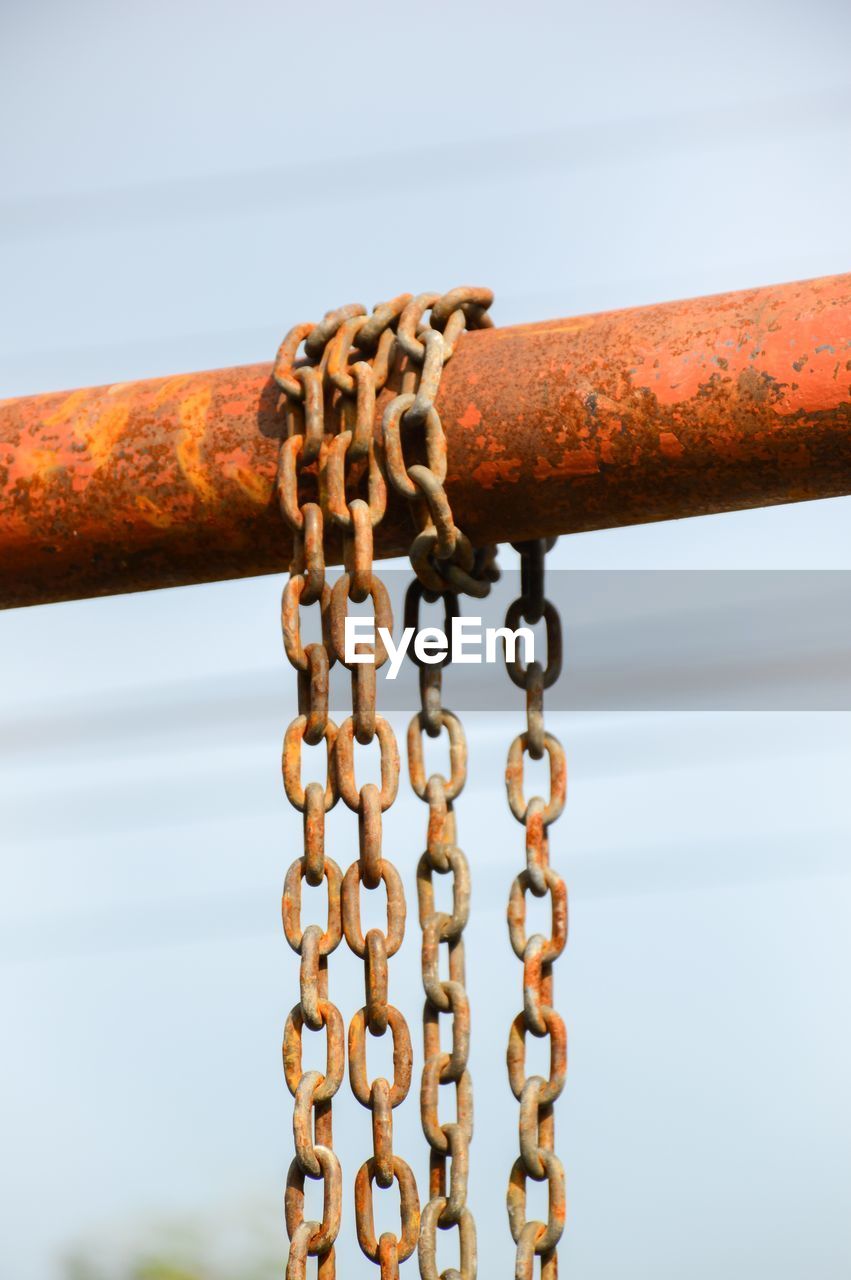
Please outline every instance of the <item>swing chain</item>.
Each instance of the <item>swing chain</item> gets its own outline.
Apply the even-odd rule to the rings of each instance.
[[[511,1171],[507,1199],[510,1231],[517,1247],[515,1269],[517,1280],[532,1279],[535,1256],[541,1257],[541,1280],[555,1280],[557,1273],[557,1245],[563,1231],[565,1216],[564,1168],[554,1151],[554,1103],[564,1089],[567,1061],[565,1023],[553,1007],[553,964],[565,948],[567,933],[567,894],[565,882],[549,862],[549,826],[561,815],[566,797],[566,764],[563,746],[544,726],[543,691],[557,679],[562,663],[561,625],[557,610],[544,593],[544,557],[555,541],[542,539],[514,544],[521,557],[521,593],[507,611],[506,627],[514,631],[521,619],[531,627],[544,619],[547,633],[547,665],[532,660],[525,668],[517,658],[505,660],[511,680],[526,690],[527,728],[510,745],[506,773],[509,808],[526,831],[526,867],[512,883],[508,907],[508,928],[513,951],[523,962],[523,1009],[514,1020],[510,1031],[507,1059],[510,1087],[520,1104],[519,1133],[520,1154]],[[526,802],[523,792],[523,761],[526,754],[535,760],[549,757],[550,799],[536,796]],[[551,896],[551,937],[526,934],[526,895],[530,891],[537,897]],[[550,1039],[550,1078],[526,1076],[526,1036]],[[549,1206],[547,1222],[526,1219],[526,1179],[548,1183]]]

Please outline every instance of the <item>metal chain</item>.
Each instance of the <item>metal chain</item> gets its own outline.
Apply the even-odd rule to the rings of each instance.
[[[470,1144],[473,1133],[473,1082],[467,1066],[470,1042],[470,1009],[466,988],[464,938],[470,905],[470,872],[466,857],[458,845],[454,803],[467,779],[467,747],[461,720],[441,704],[441,669],[450,660],[448,651],[435,666],[426,663],[409,651],[421,672],[421,709],[410,721],[407,740],[410,781],[415,794],[429,806],[426,849],[417,866],[419,918],[422,931],[422,977],[426,998],[423,1017],[424,1059],[420,1098],[422,1127],[429,1146],[429,1202],[423,1210],[418,1259],[422,1280],[438,1280],[436,1230],[459,1229],[461,1270],[451,1273],[459,1280],[475,1280],[477,1272],[476,1223],[466,1203]],[[448,738],[449,778],[435,772],[426,779],[422,731],[435,738],[445,729]],[[416,578],[407,591],[404,624],[418,629],[420,600],[434,598]],[[452,914],[435,910],[434,874],[452,874]],[[455,1086],[456,1121],[443,1123],[439,1118],[439,1086]],[[459,607],[456,594],[448,591],[442,595],[447,633]],[[450,1017],[451,1053],[441,1051],[440,1014]],[[444,943],[448,950],[448,980],[440,980],[439,948]]]
[[[282,595],[281,620],[286,656],[297,672],[299,714],[286,729],[282,760],[284,787],[290,803],[303,813],[304,853],[289,866],[281,906],[286,939],[300,957],[300,1000],[287,1017],[283,1043],[284,1076],[295,1101],[293,1119],[295,1154],[286,1178],[285,1213],[290,1246],[286,1280],[304,1280],[307,1256],[317,1256],[319,1280],[334,1280],[336,1272],[334,1244],[341,1224],[342,1172],[332,1145],[332,1099],[341,1085],[345,1062],[343,1018],[328,996],[327,958],[342,940],[341,868],[325,854],[325,815],[339,800],[333,756],[338,729],[328,716],[329,670],[336,658],[329,644],[328,617],[330,590],[325,580],[323,510],[316,501],[300,502],[299,481],[304,465],[315,460],[324,439],[321,375],[307,367],[288,381],[281,354],[289,342],[295,348],[313,327],[305,325],[290,334],[280,350],[276,375],[285,394],[286,434],[281,442],[278,464],[278,496],[282,514],[293,531],[294,551],[288,580]],[[326,882],[328,898],[327,926],[301,924],[302,880],[315,887]],[[305,1027],[312,1031],[326,1030],[326,1073],[302,1070],[302,1040]],[[327,762],[325,782],[301,783],[302,744],[316,745],[325,741]],[[323,1222],[304,1220],[304,1179],[323,1180]],[[313,605],[320,610],[323,640],[303,646],[301,609]]]
[[[532,627],[544,618],[547,638],[547,666],[535,660],[524,667],[517,656],[506,664],[511,680],[526,691],[527,727],[511,744],[505,772],[509,807],[526,832],[526,867],[512,883],[508,907],[509,937],[516,956],[523,961],[523,1010],[514,1018],[509,1037],[507,1060],[510,1087],[520,1104],[519,1133],[520,1156],[512,1166],[507,1197],[509,1225],[516,1247],[515,1280],[532,1280],[535,1255],[541,1258],[541,1280],[555,1280],[557,1273],[557,1245],[563,1231],[565,1216],[565,1187],[563,1165],[554,1152],[554,1103],[564,1089],[567,1062],[565,1023],[553,1007],[553,964],[565,948],[567,933],[567,892],[565,882],[550,864],[548,828],[562,813],[566,797],[566,765],[563,745],[544,728],[543,693],[559,677],[562,661],[562,638],[559,614],[544,592],[544,558],[553,541],[543,540],[514,544],[521,556],[521,594],[507,610],[506,627],[514,630],[522,620]],[[526,752],[534,760],[549,756],[550,799],[536,796],[526,801],[523,792],[523,763]],[[537,897],[551,896],[551,936],[526,935],[526,894],[530,891]],[[550,1040],[550,1077],[526,1076],[526,1037],[528,1033]],[[547,1222],[526,1219],[526,1183],[529,1178],[548,1183],[549,1205]]]
[[[409,554],[419,581],[436,596],[448,590],[483,597],[490,591],[495,548],[490,546],[475,551],[467,537],[456,526],[443,484],[447,470],[447,446],[444,430],[435,404],[443,368],[453,354],[459,338],[466,328],[489,328],[493,322],[488,310],[494,298],[490,289],[462,286],[444,294],[424,293],[408,302],[399,320],[397,341],[406,359],[400,393],[386,406],[382,426],[388,478],[395,491],[409,502],[417,530]],[[403,428],[410,454],[417,444],[425,462],[406,463],[402,440]]]
[[[436,662],[425,661],[409,650],[419,670],[421,708],[409,725],[407,743],[410,781],[415,794],[429,805],[427,845],[417,868],[417,891],[422,940],[422,975],[426,999],[423,1018],[424,1058],[420,1098],[422,1127],[429,1146],[429,1200],[423,1211],[418,1253],[421,1280],[438,1280],[437,1229],[459,1231],[460,1270],[443,1273],[457,1280],[475,1280],[478,1268],[475,1220],[466,1203],[473,1121],[472,1079],[467,1065],[470,1041],[470,1012],[466,986],[463,932],[470,912],[470,875],[468,863],[458,844],[453,804],[466,782],[467,748],[461,720],[442,705],[442,669],[449,660],[449,652]],[[406,594],[404,626],[418,633],[420,602],[443,600],[446,632],[458,610],[458,592],[486,596],[496,575],[494,547],[476,552],[456,526],[443,487],[447,467],[445,434],[435,405],[442,370],[465,326],[489,326],[490,290],[458,289],[443,296],[424,294],[409,304],[400,321],[399,336],[408,360],[400,394],[386,407],[383,424],[389,479],[396,490],[411,503],[418,530],[409,555],[417,576]],[[426,779],[422,731],[437,739],[445,729],[449,745],[449,779],[437,772]],[[452,874],[453,909],[451,915],[435,909],[434,874]],[[420,450],[427,464],[405,465],[399,428],[404,424],[410,447],[413,433],[420,431]],[[438,1097],[441,1085],[456,1088],[456,1121],[440,1122]],[[451,1053],[441,1051],[440,1014],[451,1017]],[[440,980],[439,945],[447,945],[449,979]],[[423,315],[430,309],[430,325],[423,324]]]
[[[373,1154],[359,1169],[355,1183],[356,1229],[362,1252],[379,1265],[382,1280],[396,1280],[399,1266],[416,1249],[420,1224],[419,1199],[412,1170],[392,1149],[392,1112],[409,1092],[412,1068],[411,1036],[402,1013],[388,1002],[388,960],[401,946],[407,910],[399,874],[381,850],[382,815],[396,797],[400,760],[392,727],[376,712],[376,671],[388,657],[382,641],[376,640],[373,664],[345,662],[345,623],[349,603],[372,599],[376,627],[393,625],[389,597],[373,568],[373,530],[383,516],[387,499],[385,476],[411,503],[419,530],[411,552],[419,574],[444,591],[446,584],[484,595],[494,574],[492,548],[476,554],[454,523],[443,487],[447,446],[434,402],[442,370],[464,328],[488,326],[489,291],[464,288],[446,294],[402,295],[375,308],[369,317],[358,304],[329,312],[320,323],[295,326],[280,345],[274,369],[286,425],[279,452],[277,491],[282,514],[294,533],[294,554],[281,609],[286,654],[298,672],[299,716],[288,726],[282,768],[287,796],[304,814],[304,854],[287,872],[283,908],[286,937],[301,958],[300,1001],[287,1020],[284,1041],[284,1072],[295,1101],[294,1128],[296,1155],[287,1177],[288,1280],[304,1280],[307,1256],[317,1256],[320,1280],[334,1280],[334,1245],[341,1217],[341,1167],[332,1149],[331,1100],[341,1083],[344,1057],[341,1014],[328,999],[327,957],[344,935],[351,950],[364,961],[365,1005],[353,1018],[348,1032],[349,1080],[356,1098],[372,1112]],[[324,851],[324,816],[340,796],[359,818],[359,856],[344,876]],[[351,669],[353,713],[337,728],[328,718],[329,670],[336,659]],[[387,1188],[396,1180],[401,1197],[401,1234],[375,1235],[372,1186]],[[366,1035],[383,1036],[389,1027],[393,1040],[394,1080],[367,1080]],[[328,881],[328,926],[300,925],[301,879],[313,885]],[[387,894],[387,930],[361,931],[359,889],[375,890],[383,880]],[[301,1072],[301,1040],[304,1027],[327,1030],[327,1073]],[[354,739],[364,745],[379,741],[381,785],[357,786],[354,775]],[[329,522],[342,530],[344,572],[331,589],[325,582],[324,529]],[[328,762],[325,783],[301,784],[301,743],[316,745],[325,740]],[[391,377],[400,377],[400,390],[384,412],[383,446],[372,438],[376,397]],[[324,1180],[323,1222],[304,1222],[304,1178]],[[323,642],[302,646],[300,607],[319,605]],[[424,429],[426,465],[405,463],[401,429],[409,442],[417,428]],[[452,1193],[461,1196],[462,1157],[453,1157]],[[468,1041],[459,1023],[460,1042],[448,1069],[453,1074]],[[463,1254],[469,1234],[460,1217]],[[304,502],[301,491],[312,484],[312,498]]]

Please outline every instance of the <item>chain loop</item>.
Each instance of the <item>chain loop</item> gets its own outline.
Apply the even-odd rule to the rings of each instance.
[[[386,1017],[393,1041],[393,1079],[389,1094],[391,1107],[395,1109],[406,1097],[410,1088],[413,1055],[409,1029],[402,1013],[392,1005],[386,1004]],[[367,1010],[364,1006],[354,1014],[349,1027],[348,1046],[350,1083],[353,1094],[363,1106],[369,1108],[372,1087],[367,1078],[366,1049]]]
[[[417,1246],[420,1221],[419,1202],[415,1179],[408,1165],[399,1156],[394,1156],[392,1162],[393,1178],[398,1183],[400,1196],[401,1236],[393,1242],[398,1250],[397,1262],[404,1261],[411,1256]],[[355,1185],[355,1212],[357,1237],[362,1250],[372,1261],[378,1261],[380,1246],[375,1234],[372,1194],[372,1182],[376,1180],[376,1160],[374,1156],[363,1164],[357,1174]],[[382,1244],[387,1236],[382,1235]]]
[[[282,771],[286,795],[293,807],[301,811],[305,809],[306,790],[301,781],[301,747],[307,731],[308,721],[306,715],[299,715],[291,722],[286,731],[282,755]],[[336,804],[338,797],[337,783],[333,763],[333,756],[338,730],[332,721],[328,720],[322,736],[326,744],[327,763],[326,778],[324,793],[324,808],[326,812]]]
[[[309,1256],[325,1253],[333,1245],[339,1230],[341,1215],[342,1183],[340,1162],[334,1152],[328,1147],[318,1145],[312,1148],[319,1164],[324,1187],[323,1217],[318,1229],[310,1238],[307,1249]],[[290,1165],[287,1177],[285,1199],[285,1211],[287,1230],[291,1237],[304,1220],[304,1182],[309,1175],[296,1158]]]
[[[309,665],[307,650],[302,644],[300,607],[301,603],[317,603],[305,599],[310,586],[309,578],[303,574],[294,574],[289,577],[282,594],[281,621],[285,652],[290,664],[301,672],[307,672]],[[331,588],[323,584],[319,594],[320,614],[324,644],[329,669],[337,657],[332,651],[329,655],[330,641],[329,608],[331,601]]]
[[[544,689],[549,688],[558,678],[561,672],[563,651],[560,617],[556,608],[550,601],[542,600],[540,607],[540,612],[531,616],[527,611],[528,606],[525,597],[521,596],[510,605],[506,614],[505,627],[512,631],[516,630],[521,620],[533,624],[543,618],[546,625],[547,651],[547,662],[542,674]],[[527,672],[519,658],[515,657],[514,661],[506,662],[506,668],[513,683],[521,688],[527,688]]]
[[[349,716],[340,726],[336,736],[335,750],[336,782],[337,788],[346,805],[355,812],[360,811],[361,793],[357,786],[354,774],[354,744],[355,732],[354,717]],[[380,767],[381,785],[379,793],[380,810],[385,811],[395,800],[398,789],[400,762],[395,735],[389,721],[376,714],[374,721],[374,727],[380,750]]]
[[[448,1201],[446,1197],[434,1197],[423,1210],[418,1258],[422,1280],[474,1280],[477,1273],[477,1244],[475,1223],[471,1211],[466,1207],[459,1212],[456,1224],[445,1222],[444,1218]],[[438,1272],[436,1257],[436,1228],[447,1229],[452,1225],[457,1225],[459,1234],[460,1267]]]
[[[320,1018],[326,1029],[327,1037],[326,1069],[322,1084],[314,1091],[314,1101],[328,1101],[336,1094],[342,1081],[345,1061],[344,1048],[344,1028],[341,1014],[335,1005],[323,998],[319,1003]],[[283,1054],[285,1077],[291,1093],[295,1098],[302,1072],[302,1039],[305,1020],[300,1006],[296,1004],[288,1016],[284,1031]]]
[[[361,883],[365,883],[364,870],[360,861],[356,861],[349,868],[343,880],[341,897],[343,930],[350,950],[360,959],[364,959],[367,953],[367,942],[362,932],[361,924],[359,891]],[[391,862],[382,858],[378,872],[379,879],[384,882],[387,895],[387,933],[382,935],[387,959],[395,954],[401,945],[404,935],[406,915],[406,906],[402,882],[398,872]],[[376,889],[377,883],[366,887]]]
[[[301,926],[301,881],[308,878],[308,860],[306,855],[293,861],[286,875],[282,903],[282,918],[287,941],[293,950],[300,953],[305,930]],[[325,857],[323,861],[323,878],[327,881],[328,899],[327,922],[325,931],[319,937],[319,954],[324,957],[332,953],[339,944],[342,936],[342,921],[341,898],[342,875],[339,867],[332,859]]]
[[[567,774],[564,750],[560,742],[548,733],[544,733],[543,747],[549,758],[550,770],[550,797],[541,813],[541,821],[547,827],[560,816],[566,799]],[[530,803],[525,801],[523,795],[523,757],[528,748],[528,733],[522,733],[514,739],[509,750],[506,772],[506,785],[510,810],[518,822],[525,823]]]
[[[458,797],[466,781],[467,767],[467,746],[462,724],[456,715],[447,709],[441,709],[438,721],[447,731],[449,742],[450,776],[448,780],[440,774],[445,800],[450,803]],[[419,712],[410,723],[407,740],[410,781],[415,794],[421,799],[425,799],[427,784],[425,772],[422,736],[422,729],[426,727],[424,712]]]

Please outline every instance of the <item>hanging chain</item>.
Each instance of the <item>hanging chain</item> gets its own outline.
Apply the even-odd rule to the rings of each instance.
[[[300,957],[300,1000],[288,1016],[284,1032],[283,1057],[286,1080],[294,1099],[293,1130],[296,1154],[287,1174],[285,1205],[287,1227],[292,1243],[287,1275],[292,1280],[303,1278],[307,1253],[318,1257],[321,1280],[333,1280],[335,1273],[334,1243],[339,1229],[341,1208],[341,1168],[332,1148],[332,1099],[340,1087],[344,1068],[343,1017],[328,996],[328,956],[341,942],[341,870],[324,852],[324,815],[338,799],[331,759],[338,728],[328,717],[328,671],[331,660],[325,643],[301,645],[300,605],[325,603],[324,562],[320,542],[319,554],[312,556],[312,578],[304,569],[304,549],[299,550],[282,600],[282,622],[286,655],[298,673],[299,715],[290,723],[285,736],[282,762],[285,790],[290,803],[302,812],[304,824],[304,853],[291,864],[285,879],[282,914],[286,939]],[[319,924],[301,925],[302,880],[315,887],[326,882],[328,905],[325,931]],[[326,1030],[326,1072],[302,1071],[302,1040],[305,1027],[312,1031]],[[301,780],[302,743],[314,745],[325,740],[328,762],[325,782],[311,781],[305,787]],[[304,1221],[304,1184],[307,1177],[324,1181],[323,1222]],[[307,504],[300,512],[304,529],[315,516]]]
[[[564,880],[550,864],[548,828],[561,815],[566,797],[566,766],[563,745],[544,728],[543,692],[557,680],[563,659],[560,614],[544,593],[544,559],[553,542],[544,539],[515,544],[521,556],[521,594],[508,609],[505,628],[516,629],[521,620],[532,626],[544,619],[548,649],[546,667],[536,660],[524,667],[517,656],[505,662],[511,680],[526,691],[527,727],[510,745],[506,770],[507,799],[513,816],[526,828],[526,867],[512,883],[508,907],[509,938],[516,956],[523,961],[523,1011],[515,1018],[510,1031],[507,1058],[510,1087],[520,1105],[519,1130],[520,1157],[513,1163],[506,1202],[510,1228],[516,1247],[515,1280],[532,1280],[535,1255],[541,1258],[541,1280],[555,1280],[557,1273],[557,1247],[565,1221],[565,1189],[563,1165],[554,1152],[554,1103],[564,1089],[567,1062],[565,1023],[553,1007],[553,964],[565,948],[567,933],[567,892]],[[549,756],[550,799],[535,796],[526,802],[523,792],[523,763],[526,752],[534,761]],[[526,934],[526,894],[530,891],[539,899],[549,894],[551,902],[551,938]],[[550,1039],[550,1079],[526,1075],[526,1035]],[[526,1179],[548,1183],[549,1205],[547,1222],[526,1219]]]
[[[372,600],[376,628],[393,628],[389,596],[373,569],[373,531],[387,507],[385,476],[411,503],[417,527],[410,558],[431,592],[455,588],[485,595],[492,575],[493,550],[476,553],[455,525],[444,490],[446,442],[434,401],[443,367],[464,328],[488,326],[489,291],[464,288],[446,294],[402,295],[366,314],[360,305],[329,312],[320,323],[293,327],[279,348],[273,375],[282,392],[285,427],[279,454],[277,490],[282,514],[293,531],[294,557],[281,608],[286,655],[298,672],[299,714],[287,729],[282,760],[286,795],[304,815],[304,853],[287,872],[282,910],[286,937],[300,956],[300,1001],[287,1018],[283,1050],[286,1081],[296,1101],[293,1124],[296,1154],[287,1175],[286,1221],[290,1244],[286,1280],[304,1280],[307,1256],[317,1256],[320,1280],[334,1280],[334,1245],[341,1217],[341,1170],[332,1148],[331,1099],[340,1087],[344,1062],[342,1016],[328,998],[327,959],[342,937],[364,964],[365,1004],[353,1017],[348,1034],[349,1075],[353,1094],[372,1113],[373,1155],[359,1169],[355,1183],[356,1230],[362,1251],[380,1267],[381,1280],[396,1280],[399,1266],[417,1247],[421,1219],[416,1184],[409,1166],[393,1152],[392,1112],[408,1095],[412,1069],[411,1039],[404,1017],[388,1000],[388,962],[403,940],[406,910],[400,875],[381,850],[382,817],[398,790],[399,756],[393,728],[376,710],[376,671],[388,657],[382,640],[358,647],[361,657],[372,651],[374,663],[345,661],[345,624],[349,604]],[[358,815],[359,856],[344,876],[324,851],[324,816],[340,797]],[[374,1235],[373,1182],[385,1189],[398,1182],[401,1202],[401,1234]],[[336,659],[350,669],[353,713],[337,728],[328,717],[329,670]],[[367,1079],[366,1036],[384,1036],[389,1026],[393,1042],[394,1081]],[[328,886],[328,926],[300,926],[301,880]],[[387,930],[361,931],[359,889],[374,890],[383,882],[387,893]],[[300,1069],[303,1027],[327,1030],[326,1074]],[[342,531],[344,572],[331,589],[325,581],[324,528],[329,520]],[[378,739],[381,784],[355,784],[354,740],[365,746]],[[301,745],[325,742],[328,762],[325,782],[301,783]],[[461,1225],[463,1254],[468,1232],[461,1199],[467,1170],[463,1155],[453,1165],[448,1215]],[[389,403],[383,419],[383,448],[372,438],[376,396],[395,372],[401,373],[401,391]],[[304,1220],[304,1178],[323,1179],[324,1205],[322,1223]],[[465,1075],[469,1017],[458,1019],[457,1046],[445,1071],[460,1080]],[[300,607],[319,606],[323,640],[302,646]],[[405,463],[401,428],[407,437],[423,428],[427,465]],[[461,919],[464,875],[453,919]],[[314,498],[302,502],[301,491],[312,483]],[[459,1126],[466,1133],[472,1122],[462,1121],[459,1085]],[[432,1057],[440,1049],[432,1037]]]
[[[460,1271],[450,1273],[460,1280],[475,1280],[477,1269],[476,1223],[466,1203],[473,1116],[472,1078],[467,1066],[470,1041],[470,1012],[466,986],[463,932],[470,912],[470,874],[467,860],[458,845],[453,804],[467,780],[467,750],[462,721],[442,705],[442,669],[449,660],[449,652],[431,663],[410,652],[419,669],[421,708],[409,725],[407,743],[410,781],[415,794],[429,805],[427,844],[417,869],[417,891],[422,940],[422,977],[426,998],[423,1017],[424,1062],[420,1095],[422,1127],[429,1146],[429,1201],[423,1210],[418,1255],[421,1280],[438,1280],[437,1230],[459,1229]],[[411,503],[418,530],[409,553],[417,576],[406,594],[404,625],[419,633],[420,602],[443,601],[446,634],[458,612],[458,592],[484,597],[495,577],[495,548],[487,547],[476,553],[455,525],[443,487],[446,470],[446,438],[434,404],[443,368],[466,325],[490,325],[491,291],[459,289],[441,297],[429,293],[418,297],[400,321],[399,334],[410,363],[399,394],[383,416],[390,484]],[[437,772],[426,779],[422,732],[436,739],[445,729],[449,745],[449,779]],[[428,464],[404,465],[398,428],[403,421],[408,433],[421,429],[421,450]],[[435,909],[434,875],[452,874],[453,911],[450,915]],[[455,1086],[456,1121],[439,1121],[439,1086]],[[451,1053],[441,1051],[440,1014],[451,1017]],[[439,977],[439,945],[448,948],[448,981]],[[430,307],[431,323],[412,338],[413,329]]]
[[[414,655],[421,677],[421,709],[410,722],[407,744],[410,779],[415,794],[428,805],[427,843],[417,868],[417,889],[422,941],[422,978],[426,997],[423,1016],[424,1061],[420,1098],[422,1127],[429,1146],[429,1200],[423,1211],[418,1257],[422,1280],[438,1280],[436,1231],[458,1228],[460,1249],[459,1280],[474,1280],[477,1272],[476,1228],[473,1216],[466,1204],[470,1145],[473,1134],[473,1082],[467,1066],[470,1042],[470,1011],[466,985],[463,932],[468,920],[470,904],[470,873],[466,857],[458,846],[454,803],[467,779],[467,747],[461,720],[441,705],[441,669],[450,658],[447,652],[438,665],[427,665]],[[423,745],[423,731],[436,738],[445,729],[449,746],[449,778],[437,772],[426,778]],[[452,914],[435,910],[434,874],[452,874]],[[421,598],[431,596],[416,579],[407,590],[405,626],[417,626]],[[455,1086],[455,1122],[442,1122],[439,1117],[440,1086]],[[446,634],[458,609],[456,594],[447,591],[443,596]],[[451,1053],[441,1051],[440,1014],[450,1018]],[[444,943],[447,947],[449,980],[440,979],[439,948]]]

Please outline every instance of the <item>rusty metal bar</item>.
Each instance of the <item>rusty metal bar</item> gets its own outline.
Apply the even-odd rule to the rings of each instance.
[[[447,492],[459,522],[475,542],[513,540],[851,493],[851,274],[694,300],[467,334],[445,370],[438,403],[448,438]],[[273,488],[279,422],[268,363],[0,402],[0,606],[14,606],[281,571],[289,559],[289,536],[276,509]],[[375,552],[382,557],[404,553],[410,539],[407,512],[391,505]]]

